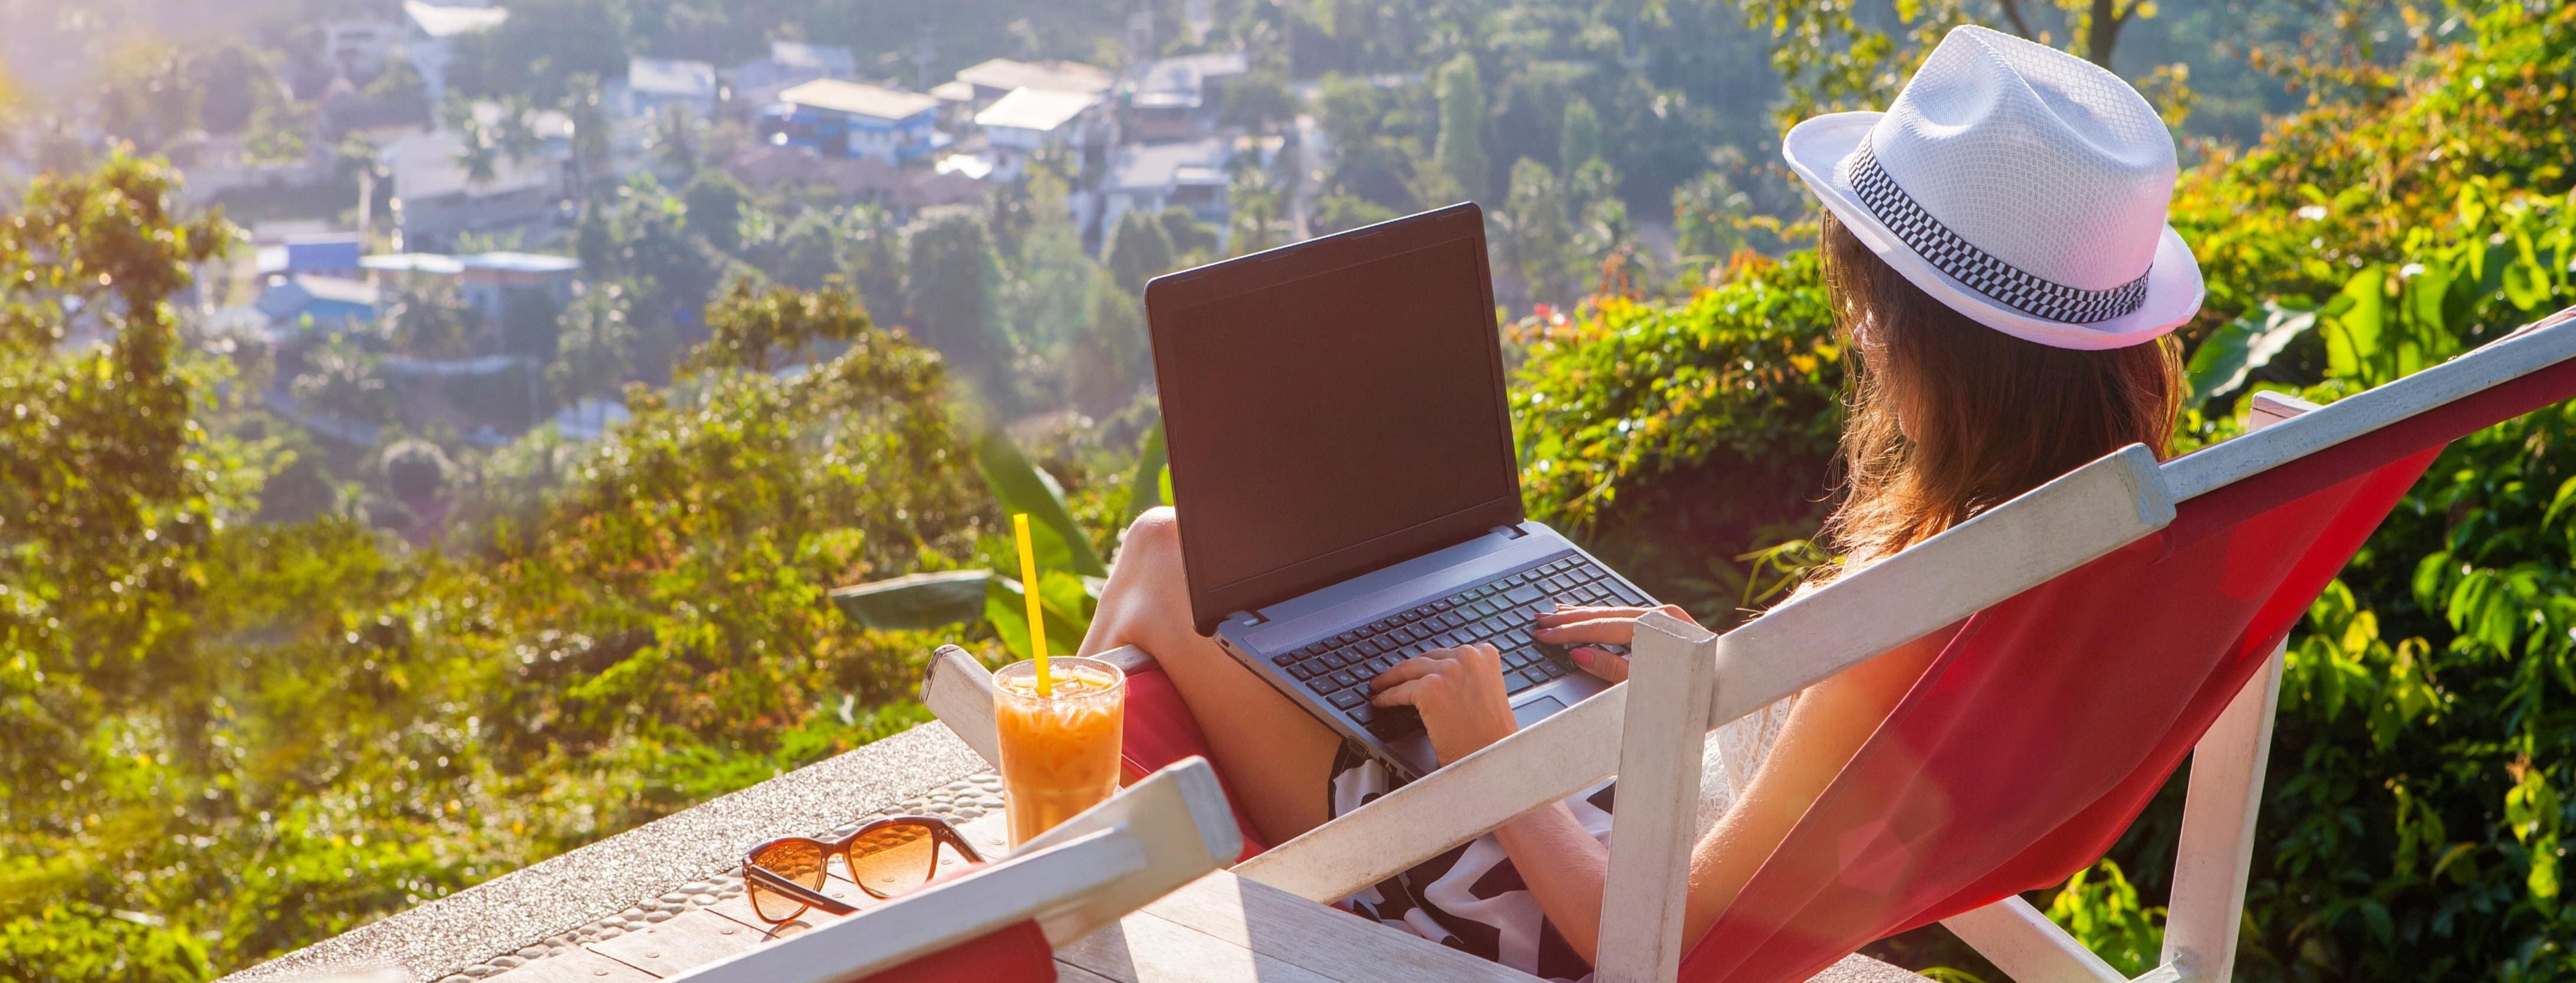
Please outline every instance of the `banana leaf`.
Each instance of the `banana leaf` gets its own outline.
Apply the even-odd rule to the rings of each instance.
[[[1130,523],[1145,510],[1170,503],[1163,475],[1167,458],[1163,423],[1158,419],[1146,437],[1136,469],[1129,483],[1130,499],[1122,518]]]
[[[2187,371],[2187,403],[2192,406],[2235,391],[2243,386],[2252,371],[2263,368],[2292,341],[2315,326],[2318,314],[2313,307],[2294,301],[2293,306],[2269,301],[2215,331],[2195,350]]]
[[[976,438],[972,446],[978,467],[1005,514],[1024,513],[1030,515],[1032,546],[1042,570],[1066,570],[1078,575],[1107,576],[1107,570],[1067,508],[1060,484],[1049,474],[1034,465],[1000,429],[988,429]]]
[[[964,570],[914,574],[883,581],[836,588],[829,593],[834,604],[854,623],[876,630],[929,630],[982,619],[987,611],[988,582],[993,578],[990,570]]]
[[[1040,575],[1039,597],[1051,656],[1069,655],[1077,650],[1088,627],[1098,581],[1057,570],[1045,570]],[[989,583],[982,614],[991,623],[1007,651],[1020,660],[1034,657],[1026,618],[1026,597],[1022,584],[1015,579],[996,576]]]

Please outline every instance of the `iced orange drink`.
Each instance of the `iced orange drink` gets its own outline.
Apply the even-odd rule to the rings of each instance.
[[[1008,665],[994,675],[997,688],[995,711],[1011,847],[1018,846],[1114,794],[1118,786],[1123,718],[1123,674],[1113,665],[1091,658],[1061,657],[1049,659],[1049,695],[1039,696],[1034,660]]]

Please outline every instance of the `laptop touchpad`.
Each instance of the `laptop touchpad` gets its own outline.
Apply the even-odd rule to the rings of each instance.
[[[1525,728],[1565,708],[1565,704],[1553,696],[1546,696],[1523,703],[1514,708],[1514,713],[1518,726]]]

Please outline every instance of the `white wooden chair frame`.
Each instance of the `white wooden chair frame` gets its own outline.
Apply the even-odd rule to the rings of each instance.
[[[1947,626],[2152,533],[2174,520],[2177,503],[2576,356],[2576,325],[2559,319],[2321,409],[2270,393],[2256,396],[2254,432],[2160,465],[2142,445],[2117,451],[1864,570],[1780,606],[1721,636],[1659,613],[1640,621],[1629,682],[1612,688],[1237,866],[1234,873],[1321,902],[1335,901],[1616,773],[1620,782],[1619,835],[1612,841],[1595,979],[1607,983],[1671,983],[1684,956],[1683,903],[1706,733],[1883,652]],[[2195,747],[2161,963],[2139,981],[2217,983],[2230,978],[2279,683],[2281,651],[2276,648],[2269,668],[2238,694]],[[1943,923],[2019,983],[2118,983],[2128,980],[2017,895]],[[922,694],[929,707],[990,761],[993,757],[989,674],[961,651],[946,650],[929,671]],[[1120,649],[1115,657],[1145,662],[1144,653]]]
[[[1094,931],[1235,860],[1243,843],[1214,770],[1203,759],[1191,758],[1161,770],[1028,843],[1008,856],[956,879],[705,966],[675,979],[775,983],[839,983],[885,970],[1026,920],[1035,919],[1051,945],[1059,946]]]

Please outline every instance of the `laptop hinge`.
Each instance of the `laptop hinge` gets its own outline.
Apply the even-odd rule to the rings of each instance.
[[[1256,611],[1239,610],[1228,615],[1226,621],[1241,619],[1248,625],[1258,625],[1265,624],[1270,620]]]
[[[1514,539],[1523,538],[1530,534],[1523,525],[1515,524],[1513,525],[1493,527],[1489,532],[1504,534],[1507,538]]]

